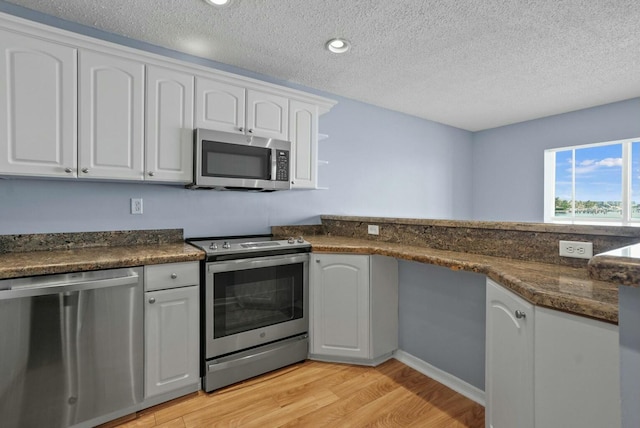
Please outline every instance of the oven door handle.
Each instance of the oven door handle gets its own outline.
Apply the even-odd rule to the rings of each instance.
[[[271,345],[267,345],[267,349],[257,353],[254,351],[243,356],[238,356],[240,355],[226,357],[230,359],[225,362],[226,358],[224,358],[215,360],[207,366],[209,373],[221,370],[240,366],[248,364],[250,362],[266,359],[286,348],[290,347],[293,342],[297,342],[300,340],[305,340],[309,337],[306,335],[303,336],[282,341]]]
[[[249,269],[268,267],[300,263],[308,263],[309,259],[309,253],[301,253],[297,254],[292,254],[262,257],[241,259],[216,262],[207,262],[206,264],[208,273],[212,273],[230,271]]]

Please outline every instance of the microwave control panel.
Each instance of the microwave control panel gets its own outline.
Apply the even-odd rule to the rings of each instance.
[[[289,151],[283,150],[276,150],[277,157],[276,176],[276,181],[289,181]]]

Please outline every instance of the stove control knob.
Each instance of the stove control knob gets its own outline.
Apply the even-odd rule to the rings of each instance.
[[[227,241],[224,242],[222,247],[225,249],[229,249],[231,248],[231,244]]]
[[[218,248],[218,247],[217,243],[214,242],[210,244],[209,249],[213,250],[217,250]]]
[[[293,244],[295,243],[295,239],[293,237],[289,237],[287,241],[289,244]]]
[[[297,242],[300,243],[304,243],[304,238],[301,236],[300,235],[297,239]]]

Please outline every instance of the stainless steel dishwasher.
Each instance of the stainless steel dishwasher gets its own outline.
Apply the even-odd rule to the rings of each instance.
[[[4,427],[67,427],[135,405],[143,400],[143,302],[142,267],[21,278],[0,281],[0,424]]]

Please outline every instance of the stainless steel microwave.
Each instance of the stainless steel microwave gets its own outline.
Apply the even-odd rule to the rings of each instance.
[[[272,191],[290,189],[290,162],[291,142],[262,137],[202,129],[196,129],[194,144],[194,178],[190,188],[201,188],[235,190]]]

